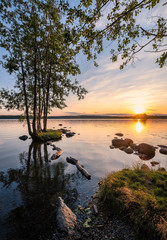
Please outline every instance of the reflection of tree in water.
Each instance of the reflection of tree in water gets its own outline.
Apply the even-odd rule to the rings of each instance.
[[[11,211],[9,215],[9,220],[12,226],[13,239],[46,239],[49,233],[52,229],[56,229],[55,217],[56,207],[56,201],[57,197],[61,195],[65,200],[71,199],[76,200],[78,195],[76,188],[71,189],[70,184],[71,178],[76,180],[81,175],[75,174],[76,175],[65,174],[65,170],[67,166],[67,162],[60,161],[55,164],[51,165],[48,160],[48,153],[46,144],[37,144],[31,143],[28,153],[24,152],[20,154],[20,161],[22,165],[22,169],[9,169],[6,174],[1,176],[1,180],[4,184],[4,186],[8,186],[13,182],[17,182],[18,188],[21,193],[23,201],[23,205]]]

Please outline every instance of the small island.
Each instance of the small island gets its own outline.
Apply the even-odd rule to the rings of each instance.
[[[62,132],[61,130],[57,130],[49,129],[46,131],[42,131],[38,132],[38,136],[37,137],[38,141],[43,141],[56,140],[60,140],[62,136]]]

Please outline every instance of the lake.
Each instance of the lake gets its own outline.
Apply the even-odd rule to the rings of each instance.
[[[131,168],[137,165],[147,164],[149,168],[156,169],[161,166],[167,169],[167,156],[159,153],[159,149],[156,150],[156,156],[148,161],[142,160],[136,154],[128,154],[118,149],[110,149],[111,142],[116,133],[120,132],[124,134],[123,138],[131,138],[136,144],[144,142],[156,146],[159,144],[167,144],[167,120],[148,120],[143,122],[138,120],[123,119],[105,120],[61,120],[48,120],[48,128],[60,128],[59,123],[76,133],[73,137],[68,138],[64,135],[61,140],[53,143],[64,151],[61,157],[53,161],[49,161],[54,152],[51,146],[44,144],[32,144],[30,138],[25,141],[21,141],[18,137],[27,133],[26,125],[16,120],[0,120],[0,220],[0,240],[15,239],[46,239],[49,235],[48,231],[54,231],[55,223],[55,213],[53,209],[56,208],[56,200],[58,196],[62,196],[68,206],[74,209],[79,205],[84,207],[98,188],[98,184],[101,179],[111,172],[120,170],[124,168]],[[68,155],[79,160],[80,164],[91,174],[91,180],[86,179],[77,169],[76,166],[72,165],[65,160]],[[159,162],[159,165],[152,167],[151,162],[153,160]]]

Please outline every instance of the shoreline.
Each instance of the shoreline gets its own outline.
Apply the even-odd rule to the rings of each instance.
[[[129,116],[111,116],[101,115],[103,116],[95,115],[80,115],[76,116],[49,116],[48,118],[49,120],[52,119],[70,120],[75,119],[81,120],[88,119],[93,120],[100,119],[98,120],[105,119],[113,120],[116,119],[126,119],[137,120],[146,121],[150,119],[158,119],[160,120],[167,119],[167,115],[162,115],[164,116],[158,115],[147,115],[147,117],[146,118],[142,118],[131,115]],[[11,119],[15,119],[19,120],[20,119],[20,115],[0,115],[0,120],[6,119],[13,120]]]
[[[62,232],[53,233],[53,237],[49,240],[67,240],[71,239],[78,240],[112,240],[156,240],[158,239],[165,240],[167,236],[165,206],[158,201],[159,194],[156,189],[163,177],[164,177],[164,186],[161,187],[162,190],[167,187],[166,176],[167,176],[167,172],[163,170],[157,170],[153,171],[149,170],[142,170],[137,168],[132,170],[126,169],[110,174],[99,183],[99,190],[92,197],[92,198],[85,208],[79,207],[73,211],[77,217],[77,224],[72,235],[68,235]],[[142,190],[142,186],[137,185],[141,180],[146,180],[142,185],[147,188]],[[154,183],[155,177],[158,181],[151,191],[150,186]],[[134,176],[138,178],[133,184],[133,181]],[[165,202],[166,197],[165,192],[163,196]],[[126,185],[122,187],[123,180]],[[133,188],[135,183],[136,185],[134,190]],[[128,183],[130,179],[132,183]],[[157,194],[155,199],[154,194]]]

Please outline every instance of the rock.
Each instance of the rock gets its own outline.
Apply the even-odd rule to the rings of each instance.
[[[162,148],[158,151],[162,154],[163,154],[167,155],[167,148]]]
[[[103,184],[103,180],[102,179],[99,183],[98,181],[98,185],[101,186]]]
[[[122,151],[123,151],[127,148],[124,146],[123,146],[118,148]]]
[[[23,135],[19,137],[19,139],[24,141],[27,140],[28,136],[27,135]]]
[[[125,139],[125,140],[128,144],[128,146],[132,146],[130,145],[133,144],[133,140],[128,138]]]
[[[142,170],[147,170],[145,171],[150,170],[148,166],[145,164],[144,163],[141,167]]]
[[[114,139],[112,140],[112,144],[115,148],[119,148],[123,146],[126,147],[128,147],[128,145],[126,141],[122,139]]]
[[[152,161],[151,164],[153,166],[158,165],[160,163],[156,161]]]
[[[122,137],[124,135],[121,133],[116,133],[115,135]]]
[[[167,146],[165,145],[156,145],[159,147],[163,148],[167,148]]]
[[[60,197],[58,197],[58,209],[56,218],[57,222],[57,225],[60,230],[65,232],[69,234],[73,234],[74,233],[74,229],[76,225],[76,216],[64,202],[62,198]]]
[[[165,168],[161,167],[162,168],[158,168],[159,171],[166,171]]]
[[[155,148],[151,145],[145,143],[141,143],[140,145],[139,143],[138,150],[140,154],[144,154],[148,156],[149,158],[153,158],[155,155]]]
[[[134,151],[138,151],[138,145],[134,143],[131,143],[130,146]]]
[[[110,149],[114,149],[114,146],[112,145],[110,145]]]
[[[73,132],[68,132],[70,133],[66,133],[66,137],[68,137],[68,138],[73,136],[77,133]]]
[[[65,134],[68,132],[69,132],[71,131],[63,128],[60,128],[60,129],[64,135]]]
[[[132,154],[133,153],[133,149],[131,148],[124,148],[126,149],[122,150],[128,154]]]
[[[98,215],[98,210],[96,205],[94,203],[93,206],[93,210],[95,215]]]
[[[138,155],[141,160],[149,160],[153,158],[145,154],[141,154],[139,153]]]

